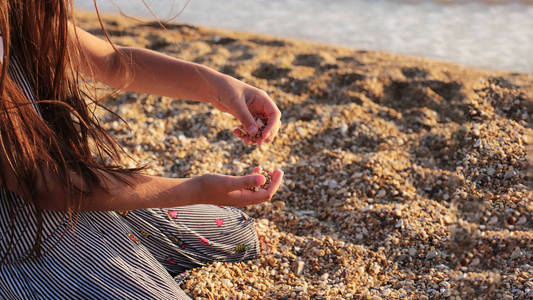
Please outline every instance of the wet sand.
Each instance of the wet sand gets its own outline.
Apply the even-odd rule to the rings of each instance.
[[[266,169],[283,168],[286,181],[272,202],[245,208],[255,219],[263,250],[260,258],[243,263],[214,263],[190,271],[181,288],[196,299],[236,298],[241,299],[435,299],[525,299],[533,297],[533,193],[528,187],[528,164],[526,148],[533,143],[533,75],[486,71],[422,58],[336,47],[273,37],[180,24],[169,24],[164,32],[157,23],[142,23],[107,14],[103,22],[117,44],[150,48],[173,56],[207,65],[267,91],[281,109],[283,125],[277,138],[270,144],[259,147],[243,145],[230,131],[239,124],[230,116],[215,110],[207,104],[124,92],[106,102],[107,106],[125,119],[130,128],[108,114],[103,116],[103,124],[135,158],[152,166],[150,173],[176,177],[188,177],[210,172],[239,175],[246,174],[259,164]],[[79,12],[77,24],[94,34],[102,34],[94,14]]]

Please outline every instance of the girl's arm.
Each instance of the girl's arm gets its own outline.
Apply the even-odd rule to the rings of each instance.
[[[101,188],[93,188],[88,196],[84,198],[80,209],[84,211],[120,211],[150,208],[167,208],[179,206],[198,204],[211,204],[233,206],[243,206],[260,203],[270,199],[281,183],[281,173],[273,172],[273,183],[267,191],[263,189],[257,192],[245,191],[246,187],[259,186],[265,182],[265,178],[259,174],[238,177],[210,174],[189,178],[168,178],[138,174],[128,176],[131,186],[107,173],[100,172],[99,176],[105,184],[105,190]],[[43,209],[66,211],[65,200],[67,193],[63,183],[52,177],[39,177],[36,188],[41,194],[37,196]],[[79,176],[71,175],[72,179],[78,187],[82,183]]]
[[[105,184],[105,189],[99,188],[93,188],[89,194],[84,197],[80,211],[120,211],[149,208],[165,208],[196,204],[211,204],[233,206],[244,206],[268,201],[278,189],[282,179],[282,172],[277,170],[272,173],[272,181],[267,190],[261,189],[254,193],[245,188],[262,185],[266,179],[261,175],[257,174],[245,176],[229,176],[210,174],[185,179],[175,178],[168,178],[138,174],[128,176],[131,186],[107,173],[101,172],[98,175]],[[34,197],[38,200],[42,209],[60,211],[66,211],[68,192],[64,184],[65,181],[43,170],[34,185],[35,193]],[[5,155],[0,155],[4,184],[7,189],[27,199],[30,197],[29,192],[20,186],[14,172],[9,166]],[[70,174],[71,183],[83,190],[87,188],[79,175]],[[259,173],[260,169],[256,168],[253,173]]]
[[[116,46],[123,55],[131,77],[129,81],[120,67],[120,57],[109,43],[77,27],[76,32],[80,45],[81,53],[89,65],[84,64],[80,65],[82,73],[113,88],[121,88],[129,91],[207,102],[211,102],[217,98],[217,92],[214,87],[217,81],[226,80],[230,77],[202,65],[181,60],[150,50],[139,48],[124,47]]]
[[[258,129],[254,116],[261,115],[267,117],[268,121],[261,137],[255,141],[259,144],[271,141],[276,135],[279,129],[281,113],[270,97],[263,91],[202,65],[185,61],[147,49],[124,47],[117,47],[125,60],[130,76],[126,76],[120,66],[120,56],[108,42],[94,36],[79,28],[71,27],[70,37],[78,37],[80,53],[87,61],[80,66],[81,72],[95,80],[102,82],[112,87],[138,92],[170,97],[208,102],[222,111],[227,112],[239,119],[246,131],[254,136]],[[239,135],[236,131],[237,136],[248,143],[250,139],[246,136]],[[72,43],[76,45],[76,39],[71,38]]]

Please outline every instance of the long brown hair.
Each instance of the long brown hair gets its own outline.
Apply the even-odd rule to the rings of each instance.
[[[119,177],[126,181],[127,175],[140,169],[127,169],[120,166],[122,149],[112,137],[108,135],[98,122],[89,104],[101,105],[94,98],[80,88],[84,80],[78,71],[83,56],[78,48],[69,43],[77,44],[77,36],[70,36],[68,22],[74,22],[72,0],[10,0],[0,2],[0,29],[4,45],[4,53],[0,76],[0,153],[5,159],[0,165],[1,170],[9,169],[13,171],[19,184],[29,195],[24,201],[35,206],[37,229],[31,257],[39,256],[42,231],[42,209],[34,185],[35,179],[46,173],[62,180],[68,192],[66,210],[71,221],[75,218],[88,192],[96,187],[106,188],[97,173],[103,171]],[[31,102],[8,74],[8,66],[14,59],[26,75],[34,93],[39,112],[34,109]],[[85,181],[83,190],[71,183],[70,175],[73,171]],[[4,173],[0,171],[0,183],[6,187],[6,179]],[[1,201],[13,201],[8,198]]]

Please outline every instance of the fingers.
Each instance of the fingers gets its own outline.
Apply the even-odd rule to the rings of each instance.
[[[277,134],[281,124],[280,120],[281,118],[281,113],[273,101],[266,92],[262,91],[258,97],[259,102],[263,105],[260,106],[262,111],[258,112],[265,115],[268,119],[265,129],[263,130],[261,138],[258,141],[259,145],[262,142],[270,142]]]
[[[244,128],[238,128],[233,131],[235,135],[243,140],[246,145],[254,143],[260,145],[264,142],[271,142],[278,132],[281,124],[280,120],[281,118],[281,113],[271,98],[266,93],[266,92],[255,89],[253,94],[248,96],[253,100],[247,102],[247,107],[237,105],[235,114],[241,122]],[[253,115],[262,115],[267,118],[267,123],[261,133],[261,137],[252,141],[251,136],[257,134],[258,126],[252,116]],[[249,116],[253,124],[247,124]]]
[[[247,135],[241,128],[237,128],[233,130],[233,134],[239,138],[243,140],[246,145],[251,144],[252,142],[249,135]]]
[[[241,103],[235,107],[235,112],[236,116],[240,121],[246,131],[251,135],[255,135],[258,131],[259,129],[255,121],[246,104],[244,104],[245,102]]]
[[[248,135],[240,128],[236,128],[233,130],[233,134],[239,138],[244,140],[245,142],[248,138]]]
[[[245,135],[240,128],[236,128],[233,130],[233,134],[238,137],[242,139],[243,137],[244,139]]]
[[[228,201],[232,203],[232,206],[238,206],[240,207],[254,204],[258,204],[264,202],[269,201],[279,188],[282,182],[283,172],[280,170],[276,170],[270,173],[272,177],[272,181],[267,189],[260,189],[256,192],[247,190],[233,191],[228,194]],[[260,168],[256,168],[255,170]]]
[[[243,190],[247,188],[263,185],[266,181],[265,177],[259,174],[254,175],[240,176],[225,176],[224,189],[229,192],[239,190]]]
[[[269,186],[268,187],[267,191],[270,196],[269,198],[271,198],[279,188],[282,182],[283,175],[284,175],[283,171],[277,169],[269,173],[272,177],[272,180]]]
[[[231,206],[239,207],[243,207],[249,205],[258,204],[269,200],[270,197],[267,191],[263,189],[256,192],[248,190],[243,190],[235,191],[228,193],[228,201],[233,204]]]
[[[266,142],[271,142],[272,140],[277,134],[279,130],[281,122],[280,123],[281,113],[280,111],[276,109],[273,113],[268,116],[268,122],[263,132],[263,140]]]

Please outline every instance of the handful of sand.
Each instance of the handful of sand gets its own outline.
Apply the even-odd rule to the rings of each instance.
[[[248,188],[246,189],[255,192],[259,191],[259,189],[268,189],[269,186],[272,181],[272,177],[269,173],[269,172],[262,170],[260,174],[263,175],[266,179],[265,183],[264,184],[260,186],[256,186]]]
[[[258,139],[262,137],[263,132],[269,119],[264,116],[255,116],[255,121],[258,126],[258,130],[256,134],[252,136],[245,130],[241,127],[239,128],[242,133],[244,137],[249,137],[252,142],[256,142]]]

